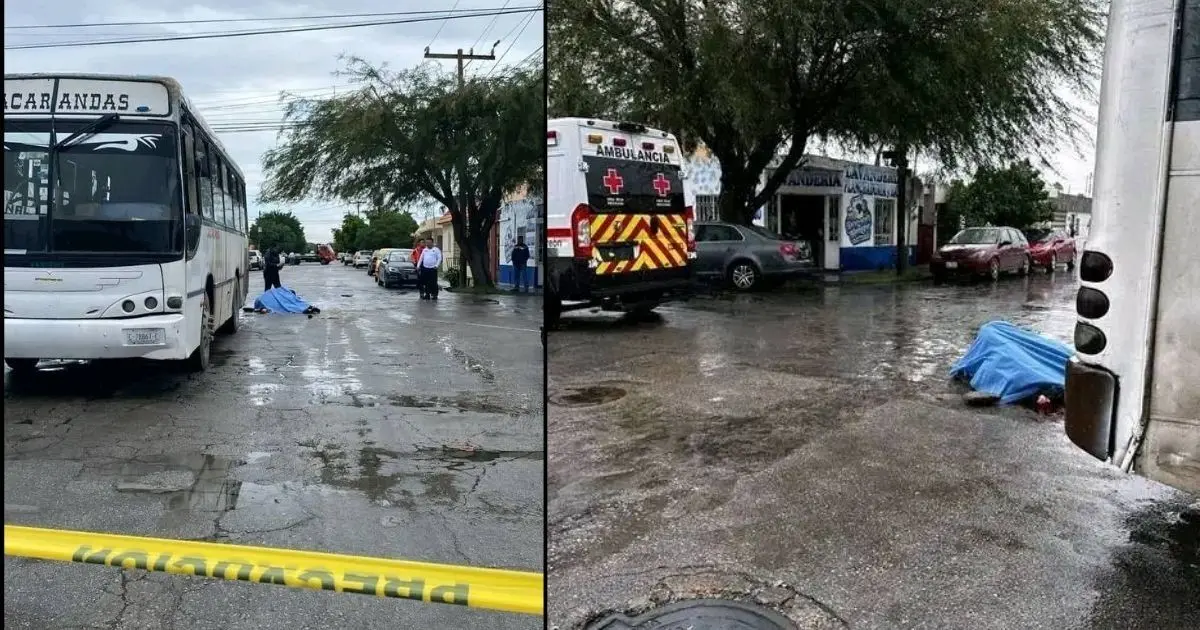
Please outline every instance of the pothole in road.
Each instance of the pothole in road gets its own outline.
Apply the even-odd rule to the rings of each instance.
[[[612,386],[591,386],[580,388],[570,388],[567,393],[555,395],[551,399],[551,403],[560,406],[577,407],[597,405],[615,401],[626,396],[626,390]]]
[[[585,630],[639,630],[643,629],[670,630],[793,630],[796,626],[780,614],[762,607],[732,600],[707,599],[684,601],[659,608],[633,618],[622,615],[614,615],[587,626]]]

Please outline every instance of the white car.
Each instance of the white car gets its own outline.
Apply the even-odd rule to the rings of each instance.
[[[263,258],[259,251],[255,250],[249,250],[249,266],[250,270],[261,270],[263,266]]]
[[[357,252],[354,256],[353,262],[354,268],[366,268],[370,263],[373,252],[365,250]]]

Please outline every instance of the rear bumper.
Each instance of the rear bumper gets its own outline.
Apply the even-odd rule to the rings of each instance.
[[[1113,436],[1114,416],[1119,395],[1117,378],[1112,373],[1098,367],[1085,364],[1073,356],[1067,366],[1065,385],[1065,429],[1068,437],[1076,445],[1098,459],[1107,460],[1113,452]]]
[[[69,359],[111,359],[140,358],[166,360],[187,358],[190,352],[185,346],[185,322],[183,314],[167,314],[127,319],[74,319],[66,320],[5,318],[4,323],[4,358]],[[124,331],[132,329],[164,329],[163,343],[152,345],[131,345],[127,343]]]
[[[551,259],[547,265],[547,280],[549,287],[561,300],[597,302],[616,299],[628,301],[643,301],[649,296],[658,296],[663,300],[684,297],[693,293],[695,280],[691,266],[598,275],[583,259]]]

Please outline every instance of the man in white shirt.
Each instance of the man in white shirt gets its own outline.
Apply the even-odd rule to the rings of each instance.
[[[425,241],[425,246],[417,262],[418,280],[424,288],[422,298],[436,300],[439,288],[437,280],[438,270],[443,259],[441,249],[430,239]]]

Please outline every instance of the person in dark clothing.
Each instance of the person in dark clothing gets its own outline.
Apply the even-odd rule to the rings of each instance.
[[[282,258],[279,252],[274,248],[269,248],[265,256],[263,263],[263,274],[265,287],[264,292],[276,288],[281,287],[280,272],[282,265]]]
[[[520,292],[523,286],[526,291],[530,290],[529,281],[526,275],[526,269],[530,254],[529,248],[524,242],[523,236],[518,236],[516,244],[511,252],[511,259],[514,269],[515,276],[514,285],[514,290]]]

